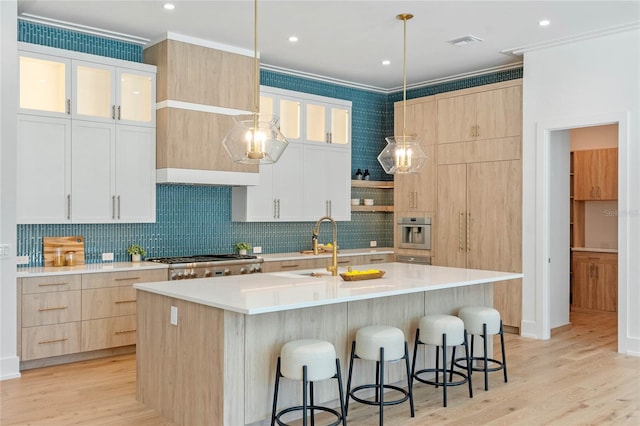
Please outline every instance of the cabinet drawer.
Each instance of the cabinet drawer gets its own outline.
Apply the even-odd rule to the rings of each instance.
[[[28,294],[22,296],[22,327],[28,327],[77,321],[81,320],[81,291],[56,292],[37,294]]]
[[[395,261],[394,260],[393,255],[387,254],[383,254],[379,255],[367,255],[362,257],[364,258],[362,263],[367,264],[387,263]]]
[[[153,269],[142,271],[143,270],[112,272],[106,273],[82,274],[82,289],[89,289],[111,287],[126,286],[138,283],[161,281],[168,281],[168,275],[167,269]]]
[[[81,289],[81,274],[75,274],[73,275],[64,275],[22,278],[21,280],[22,294],[45,293],[62,291],[79,290]]]
[[[69,354],[79,352],[80,350],[80,344],[81,322],[70,322],[72,323],[59,324],[35,327],[22,328],[22,361]]]
[[[136,343],[136,315],[92,320],[82,322],[82,351],[89,351],[102,349],[121,346],[131,345]]]
[[[82,290],[82,320],[86,320],[136,314],[136,290],[130,286],[117,287]]]

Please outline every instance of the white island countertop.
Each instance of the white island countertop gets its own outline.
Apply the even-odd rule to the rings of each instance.
[[[386,272],[383,278],[357,281],[345,281],[339,276],[333,277],[323,269],[285,272],[263,273],[221,277],[134,284],[136,289],[248,315],[282,311],[361,300],[459,287],[521,278],[524,274],[401,263],[394,263],[375,264],[375,269]],[[374,269],[374,265],[359,265],[352,268],[359,270]],[[310,276],[311,272],[328,275]]]

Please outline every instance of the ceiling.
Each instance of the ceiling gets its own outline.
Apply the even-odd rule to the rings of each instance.
[[[403,86],[403,23],[395,17],[401,13],[411,13],[416,16],[407,22],[407,83],[409,87],[485,70],[514,66],[522,61],[521,51],[592,36],[638,27],[640,22],[640,0],[628,1],[436,1],[298,0],[294,1],[258,0],[258,45],[263,66],[323,77],[375,90],[392,91]],[[18,0],[18,15],[28,14],[158,41],[166,31],[177,33],[246,49],[253,52],[253,22],[254,4],[252,0],[212,1],[173,0],[176,9],[168,11],[161,6],[168,1],[98,1]],[[485,41],[458,46],[447,41],[471,34]],[[538,26],[540,19],[549,19],[551,24],[545,27]],[[295,45],[287,40],[292,34],[300,39]],[[391,65],[383,66],[382,59],[391,60]]]

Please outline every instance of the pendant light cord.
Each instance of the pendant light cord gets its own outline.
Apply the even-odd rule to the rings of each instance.
[[[254,135],[257,130],[258,126],[259,100],[259,73],[258,50],[258,1],[254,0],[254,84],[254,92],[253,96],[254,104]]]
[[[404,35],[403,40],[403,130],[402,134],[403,140],[403,148],[406,149],[406,29],[407,19],[411,19],[406,15],[402,15],[403,25],[403,31]]]

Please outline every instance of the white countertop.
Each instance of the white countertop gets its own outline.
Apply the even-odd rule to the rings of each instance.
[[[33,277],[40,276],[63,275],[110,272],[139,270],[144,269],[168,269],[168,265],[151,262],[113,262],[109,263],[104,263],[86,264],[69,267],[19,267],[17,270],[17,277]]]
[[[574,251],[590,252],[611,253],[618,253],[618,249],[597,248],[581,247],[572,247],[571,250]]]
[[[317,255],[309,254],[304,254],[300,252],[290,252],[288,253],[258,254],[256,256],[263,258],[265,262],[291,260],[322,258],[330,258],[333,254],[330,252],[321,253]],[[364,255],[387,254],[394,254],[394,248],[361,248],[357,249],[338,249],[338,257],[344,257]]]
[[[138,284],[133,284],[136,289],[249,315],[289,310],[331,304],[444,289],[521,278],[523,274],[401,263],[393,263],[354,266],[353,269],[363,270],[376,269],[385,271],[385,275],[379,279],[356,281],[345,281],[339,276],[324,275],[319,277],[309,277],[310,272],[327,273],[324,269],[244,275]]]

